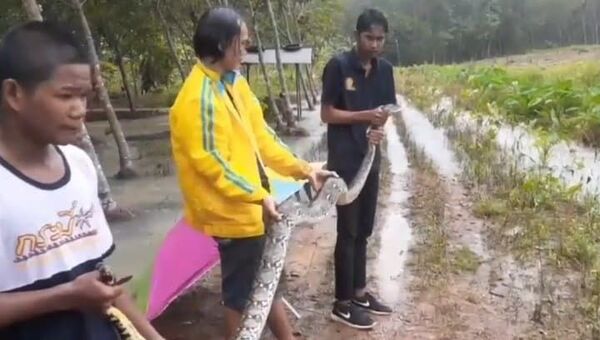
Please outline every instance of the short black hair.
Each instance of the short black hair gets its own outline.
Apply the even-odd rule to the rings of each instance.
[[[356,30],[359,34],[370,30],[374,25],[383,27],[385,33],[388,33],[389,26],[388,21],[384,14],[380,11],[376,9],[365,9],[359,16],[357,20],[356,26]]]
[[[193,39],[194,50],[197,58],[208,58],[216,61],[223,58],[226,48],[228,48],[236,37],[240,36],[243,19],[236,11],[230,8],[221,7],[207,10],[200,18]]]
[[[12,28],[4,37],[0,45],[0,90],[4,80],[13,79],[26,89],[31,89],[52,77],[57,67],[67,64],[89,64],[88,53],[78,41],[72,32],[65,27],[49,22],[31,21]]]

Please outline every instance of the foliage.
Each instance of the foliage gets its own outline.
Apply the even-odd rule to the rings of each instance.
[[[181,81],[175,58],[182,62],[184,71],[188,71],[195,61],[191,42],[197,20],[209,6],[223,5],[224,1],[168,0],[135,0],[127,1],[87,0],[84,4],[84,10],[91,27],[97,50],[103,65],[103,75],[108,87],[113,95],[121,95],[123,80],[118,68],[118,62],[121,57],[136,97],[149,93],[158,93],[159,97],[167,98],[172,96],[161,96],[161,92],[171,92],[170,88],[178,88]],[[304,45],[313,46],[315,53],[315,63],[322,65],[329,56],[341,46],[341,32],[336,24],[343,13],[339,0],[281,0],[273,2],[279,19],[285,15],[289,20],[290,34],[285,34],[284,44],[302,41]],[[71,26],[78,35],[81,31],[78,18],[67,0],[38,0],[45,19],[65,23]],[[0,3],[0,35],[10,27],[25,20],[21,0],[7,0]],[[255,1],[260,27],[270,27],[264,1]],[[228,5],[236,9],[249,20],[248,0],[229,0]],[[263,44],[268,48],[274,46],[274,31],[266,29],[262,33]],[[259,90],[264,86],[262,77],[256,77],[253,82]],[[294,84],[292,69],[285,72],[289,85]],[[174,51],[170,49],[167,39],[167,29],[172,37]],[[275,75],[273,66],[266,66],[270,75]],[[160,19],[159,11],[167,22],[167,28]],[[312,70],[319,73],[321,66],[317,66]],[[172,103],[164,102],[160,106],[168,106]],[[259,91],[258,95],[262,97],[266,94]],[[280,23],[280,35],[284,25]],[[282,90],[275,89],[277,94]]]
[[[515,157],[505,154],[497,143],[493,128],[487,133],[483,133],[481,127],[458,127],[451,122],[446,126],[453,142],[458,157],[464,166],[464,181],[472,187],[470,191],[477,200],[473,206],[473,211],[477,217],[489,219],[493,222],[488,229],[488,244],[496,247],[496,251],[502,252],[509,249],[514,256],[526,263],[535,262],[539,281],[535,288],[544,308],[550,308],[544,315],[553,313],[560,309],[565,314],[584,320],[584,324],[599,327],[597,319],[600,302],[600,286],[599,281],[600,261],[600,207],[597,197],[584,197],[581,193],[581,185],[570,186],[553,176],[546,161],[542,158],[540,164],[526,172],[516,170],[518,161]],[[567,312],[563,304],[551,305],[543,303],[544,299],[554,299],[563,287],[565,276],[570,285],[579,287],[571,291],[573,300],[568,307],[573,309]],[[453,258],[459,268],[469,268],[468,264],[476,264],[467,252],[459,256],[457,251]],[[538,146],[541,155],[557,141],[550,135],[543,135]],[[572,322],[570,330],[578,332],[582,338],[589,338],[590,329],[585,328],[579,329],[579,324]],[[551,321],[546,327],[554,327]],[[553,277],[556,272],[561,279]]]
[[[452,96],[459,107],[474,113],[503,119],[511,123],[524,123],[543,131],[550,131],[562,137],[575,139],[596,146],[600,145],[600,87],[595,80],[600,74],[600,63],[590,62],[550,67],[543,69],[537,67],[457,66],[425,66],[402,69],[399,74],[399,87],[418,102],[425,100],[438,99],[442,95]],[[434,93],[437,89],[442,91]]]
[[[409,65],[425,63],[451,63],[517,53],[536,48],[544,48],[577,44],[599,43],[598,17],[600,13],[600,0],[576,1],[554,0],[361,0],[349,0],[346,9],[346,18],[343,23],[347,32],[352,31],[355,18],[362,9],[373,6],[382,9],[389,18],[392,30],[387,49],[389,59],[403,65]]]

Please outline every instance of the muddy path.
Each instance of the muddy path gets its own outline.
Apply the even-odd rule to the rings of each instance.
[[[463,165],[456,161],[452,144],[443,128],[435,127],[427,116],[419,112],[405,110],[403,115],[396,117],[386,126],[387,138],[383,146],[384,158],[380,187],[381,191],[375,230],[369,248],[369,288],[394,308],[395,314],[386,318],[378,317],[375,329],[368,332],[356,331],[329,321],[333,300],[333,255],[336,237],[335,215],[318,225],[296,229],[293,235],[287,260],[285,282],[287,299],[301,315],[300,320],[290,314],[298,339],[570,339],[568,317],[549,315],[545,293],[539,291],[540,270],[535,262],[518,262],[507,250],[506,245],[496,239],[492,231],[499,228],[490,220],[480,218],[473,212],[477,195],[463,178]],[[131,133],[159,133],[156,139],[134,141],[132,145],[144,172],[140,178],[130,182],[112,181],[115,195],[128,206],[135,208],[137,219],[113,226],[116,239],[121,246],[116,258],[145,258],[138,261],[118,261],[115,265],[119,271],[128,272],[148,263],[147,258],[179,215],[181,202],[171,165],[168,140],[160,137],[165,125],[163,118],[127,122],[124,127]],[[220,273],[218,267],[213,272],[188,293],[172,304],[153,324],[169,339],[222,339],[223,311],[220,301]],[[100,153],[104,159],[115,152],[109,138],[103,134],[106,126],[96,123],[91,128],[97,139],[106,141],[105,151]],[[109,173],[116,172],[116,161],[107,161]],[[561,332],[547,331],[555,320],[559,320],[554,327],[565,330]],[[550,303],[558,303],[555,297],[567,296],[559,289]],[[323,160],[324,151],[322,147],[312,150]],[[263,339],[273,339],[267,330]]]
[[[528,334],[536,336],[537,328],[530,320],[535,306],[535,294],[529,291],[527,283],[535,279],[531,271],[517,266],[510,257],[488,249],[486,236],[487,222],[473,216],[469,191],[457,180],[458,164],[441,164],[452,161],[451,152],[439,137],[419,138],[433,143],[435,147],[419,145],[407,130],[401,116],[387,126],[387,139],[384,146],[385,164],[381,180],[381,192],[375,232],[369,250],[369,287],[396,310],[391,317],[377,319],[378,324],[372,332],[356,331],[329,321],[333,298],[333,252],[335,244],[335,216],[317,226],[296,229],[287,260],[286,297],[301,315],[299,320],[290,314],[299,339],[517,339]],[[220,338],[222,308],[219,302],[219,274],[217,269],[198,289],[173,304],[154,324],[171,339]],[[449,154],[441,158],[430,156],[432,151]],[[264,339],[273,339],[267,330]]]

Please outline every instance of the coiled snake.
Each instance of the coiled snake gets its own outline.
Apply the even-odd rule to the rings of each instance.
[[[376,152],[376,147],[370,144],[357,174],[348,187],[342,178],[333,177],[327,180],[315,199],[311,201],[309,195],[303,196],[297,195],[283,202],[277,209],[284,217],[282,221],[272,224],[267,230],[267,237],[260,265],[257,271],[248,303],[244,311],[241,324],[237,331],[235,340],[256,340],[260,338],[268,316],[284,264],[289,241],[293,227],[297,225],[308,224],[316,224],[327,216],[335,205],[346,205],[352,203],[360,193],[369,174]],[[394,114],[400,109],[394,105],[383,107],[384,110]]]

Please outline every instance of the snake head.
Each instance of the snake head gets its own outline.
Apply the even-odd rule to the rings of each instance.
[[[99,280],[104,283],[108,285],[113,285],[111,284],[115,281],[115,277],[111,270],[108,266],[101,262],[96,265],[96,269],[99,273],[100,275]]]

